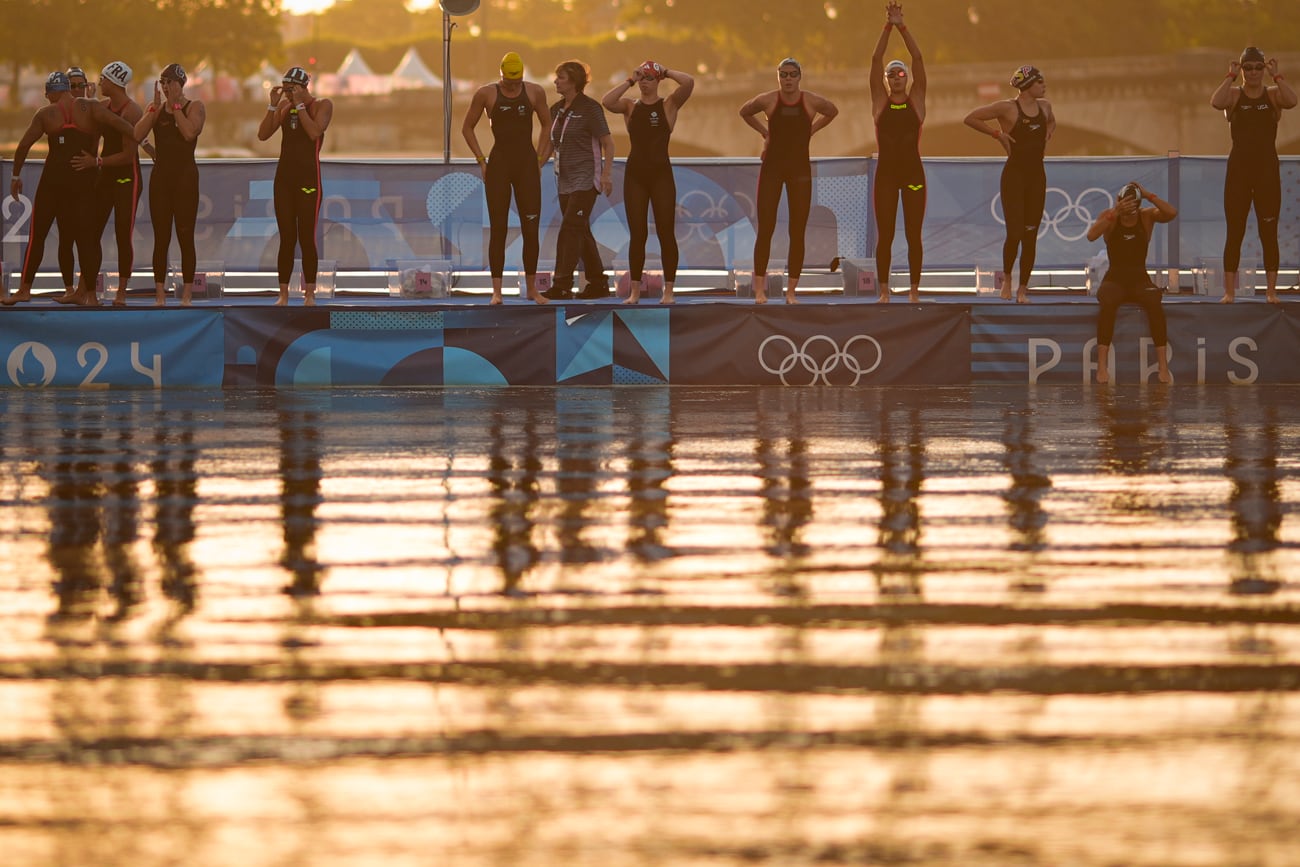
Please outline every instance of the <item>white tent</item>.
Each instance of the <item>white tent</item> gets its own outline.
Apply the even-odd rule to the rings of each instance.
[[[391,74],[392,86],[394,90],[437,88],[442,87],[442,81],[438,76],[429,70],[414,47],[410,47],[397,66]]]
[[[365,76],[371,76],[375,74],[364,60],[359,51],[354,48],[349,51],[336,73],[341,79],[352,75]]]
[[[381,94],[390,92],[392,88],[392,80],[387,76],[376,75],[365,62],[358,50],[354,48],[347,55],[336,73],[337,79],[337,92],[345,94]]]

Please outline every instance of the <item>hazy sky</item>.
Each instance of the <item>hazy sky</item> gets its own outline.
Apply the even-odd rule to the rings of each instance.
[[[287,12],[295,14],[305,14],[323,10],[333,5],[335,0],[283,0],[282,7]],[[414,11],[430,8],[436,5],[436,0],[408,0],[407,6]]]

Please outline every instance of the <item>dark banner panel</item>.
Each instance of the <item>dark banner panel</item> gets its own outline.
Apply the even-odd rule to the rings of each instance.
[[[373,309],[354,307],[343,309],[230,309],[226,311],[226,386],[453,385],[553,384],[556,380],[554,363],[555,330],[549,311],[531,308]]]
[[[1248,302],[1231,305],[1196,303],[1166,303],[1164,307],[1168,326],[1170,369],[1176,383],[1221,384],[1300,382],[1300,330],[1296,315],[1282,306]],[[971,337],[971,381],[977,383],[1005,382],[1077,384],[1095,380],[1097,306],[1094,301],[1046,306],[981,306],[973,307]],[[1144,311],[1130,304],[1121,307],[1111,348],[1117,382],[1155,382],[1157,361]]]
[[[770,384],[805,385],[964,384],[970,379],[969,308],[964,305],[899,305],[849,304],[788,306],[778,303],[763,308],[716,305],[674,319],[672,354],[674,384]]]

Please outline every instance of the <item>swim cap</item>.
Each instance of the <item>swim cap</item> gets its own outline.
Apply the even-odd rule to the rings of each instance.
[[[69,79],[76,78],[80,78],[84,81],[88,80],[86,75],[83,69],[77,66],[71,66],[67,69],[66,74]]]
[[[659,80],[664,78],[666,70],[662,65],[652,60],[647,60],[639,67],[644,79]]]
[[[102,77],[112,83],[125,88],[131,82],[133,73],[130,67],[121,61],[114,61],[105,66],[101,72]]]
[[[1238,61],[1243,64],[1249,62],[1258,62],[1263,63],[1267,61],[1264,54],[1258,47],[1250,46],[1243,50]]]
[[[904,76],[908,74],[908,69],[905,63],[900,60],[892,60],[886,66],[884,71],[886,76],[887,77],[891,75],[891,71],[895,69],[901,69]]]
[[[306,87],[309,83],[310,77],[306,70],[299,66],[296,66],[289,69],[284,75],[282,79],[282,83],[291,84]]]
[[[792,57],[787,57],[778,64],[778,69],[785,66],[790,65],[794,66],[801,73],[802,70],[801,65],[797,60]]]
[[[60,71],[56,71],[49,74],[46,80],[45,87],[45,93],[63,92],[70,91],[71,87],[69,76],[65,73]]]
[[[183,85],[187,82],[187,75],[184,69],[177,63],[172,63],[163,69],[160,75],[160,79],[174,81]]]
[[[1131,198],[1139,202],[1142,200],[1141,187],[1135,182],[1130,182],[1121,189],[1116,201],[1123,201],[1124,199]]]
[[[502,77],[507,80],[522,80],[524,73],[524,65],[520,56],[517,52],[511,51],[503,56],[500,66]]]
[[[1023,91],[1037,82],[1044,80],[1042,74],[1039,69],[1031,65],[1025,65],[1018,68],[1013,74],[1010,80],[1010,84],[1018,89]]]

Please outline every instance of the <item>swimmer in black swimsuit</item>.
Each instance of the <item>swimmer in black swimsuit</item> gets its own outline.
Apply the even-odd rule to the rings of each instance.
[[[173,63],[164,68],[154,86],[154,98],[136,126],[136,135],[144,140],[152,130],[156,145],[155,161],[149,184],[149,207],[155,236],[152,262],[155,285],[155,306],[164,306],[168,256],[174,226],[180,250],[182,280],[181,291],[181,306],[190,306],[197,261],[195,233],[200,195],[199,174],[195,156],[197,140],[206,122],[206,109],[202,100],[188,100],[183,93],[188,74],[179,64]],[[115,304],[125,302],[120,295]]]
[[[1034,66],[1022,66],[1012,75],[1011,84],[1019,90],[1017,98],[997,101],[973,110],[965,117],[965,123],[973,129],[997,139],[1008,156],[1001,175],[1000,194],[1006,232],[1004,244],[1000,294],[1003,299],[1011,300],[1012,272],[1018,249],[1022,260],[1016,297],[1017,303],[1025,303],[1036,254],[1036,246],[1046,195],[1044,156],[1046,145],[1053,135],[1056,124],[1051,104],[1045,99],[1046,85],[1042,73]],[[986,121],[995,121],[991,129]]]
[[[76,292],[67,301],[85,306],[99,306],[95,285],[101,263],[100,240],[93,227],[93,193],[97,172],[93,167],[78,169],[73,166],[75,157],[86,152],[94,152],[99,138],[107,129],[125,136],[134,144],[133,127],[96,99],[72,97],[68,75],[60,71],[49,74],[46,81],[46,96],[50,103],[37,111],[15,150],[10,188],[11,196],[17,201],[22,193],[21,169],[33,144],[45,134],[49,148],[33,203],[31,231],[18,292],[4,301],[6,305],[30,301],[32,283],[43,258],[45,241],[52,224],[57,218],[61,231],[71,231],[76,239],[81,272]]]
[[[141,186],[141,173],[134,127],[143,115],[143,110],[129,95],[126,89],[133,77],[132,68],[120,61],[112,61],[103,68],[99,82],[104,106],[131,125],[131,133],[125,134],[112,130],[105,131],[98,156],[91,150],[73,157],[73,166],[80,170],[99,169],[94,191],[94,200],[91,232],[99,239],[110,217],[114,218],[114,233],[117,247],[118,279],[115,306],[124,305],[126,291],[134,266],[133,236]],[[65,303],[73,301],[76,293],[55,300]]]
[[[676,188],[668,152],[669,140],[681,107],[689,98],[694,88],[694,77],[680,71],[670,70],[653,61],[646,61],[627,79],[614,87],[602,98],[605,110],[623,115],[631,144],[624,175],[624,203],[630,235],[629,248],[630,293],[624,304],[637,304],[640,298],[648,234],[647,208],[653,210],[664,272],[664,284],[660,304],[671,304],[679,254],[675,233]],[[667,98],[659,97],[659,83],[666,79],[671,80],[678,86]],[[638,100],[624,96],[635,86],[638,90]]]
[[[541,201],[540,167],[549,157],[551,116],[542,85],[524,81],[524,65],[518,53],[511,51],[501,59],[501,81],[478,88],[462,122],[462,135],[479,163],[485,188],[489,221],[488,257],[492,284],[491,304],[501,304],[505,254],[512,191],[519,216],[527,297],[540,305],[548,302],[536,289]],[[484,114],[488,117],[493,135],[491,154],[485,156],[474,129]],[[537,143],[533,143],[533,116],[538,120]]]
[[[1230,125],[1232,146],[1228,159],[1223,195],[1227,232],[1223,256],[1224,278],[1224,303],[1235,301],[1241,246],[1252,204],[1255,211],[1267,279],[1267,302],[1277,304],[1276,288],[1280,257],[1278,226],[1282,203],[1280,165],[1275,143],[1281,111],[1297,106],[1297,95],[1279,72],[1276,58],[1267,59],[1259,48],[1247,47],[1238,61],[1230,62],[1229,70],[1211,98],[1212,107],[1222,111]],[[1267,73],[1274,85],[1266,86],[1263,79]],[[1234,85],[1240,73],[1243,80],[1241,87]]]
[[[1166,319],[1161,305],[1162,291],[1155,286],[1146,269],[1146,258],[1153,225],[1172,221],[1178,215],[1175,207],[1134,182],[1125,186],[1117,198],[1116,206],[1102,212],[1088,230],[1087,237],[1092,242],[1104,236],[1110,265],[1097,292],[1100,309],[1097,330],[1097,382],[1104,384],[1110,381],[1110,351],[1118,309],[1124,303],[1138,304],[1146,312],[1156,350],[1159,382],[1167,384],[1173,381],[1168,368]],[[1149,201],[1154,207],[1140,207],[1143,200]]]
[[[332,100],[315,98],[309,91],[310,75],[301,67],[294,66],[285,73],[281,85],[271,89],[269,107],[258,128],[258,140],[267,141],[278,128],[281,132],[281,150],[274,181],[273,196],[280,241],[277,259],[279,289],[276,306],[287,306],[289,282],[293,268],[296,249],[301,248],[304,306],[314,306],[319,256],[316,235],[322,195],[320,155],[325,133],[332,119]]]
[[[925,173],[919,150],[920,132],[926,116],[926,96],[928,81],[919,46],[903,21],[903,11],[900,3],[890,2],[887,7],[887,20],[873,53],[869,76],[878,152],[873,195],[878,239],[876,254],[879,303],[890,301],[889,283],[892,266],[892,249],[900,197],[902,202],[904,227],[908,247],[910,286],[909,301],[918,302],[923,258],[922,228],[926,203]],[[882,65],[890,33],[894,28],[900,33],[912,61],[911,71],[901,59]]]
[[[838,108],[829,100],[815,93],[801,89],[802,66],[793,58],[787,58],[778,65],[778,89],[757,95],[741,107],[739,115],[764,138],[756,201],[757,231],[754,252],[753,291],[756,305],[766,303],[767,270],[772,237],[775,231],[782,187],[786,190],[789,219],[788,281],[785,302],[794,305],[804,258],[806,226],[811,207],[812,177],[810,155],[810,138],[838,115]],[[766,117],[766,123],[758,118],[761,113]]]

